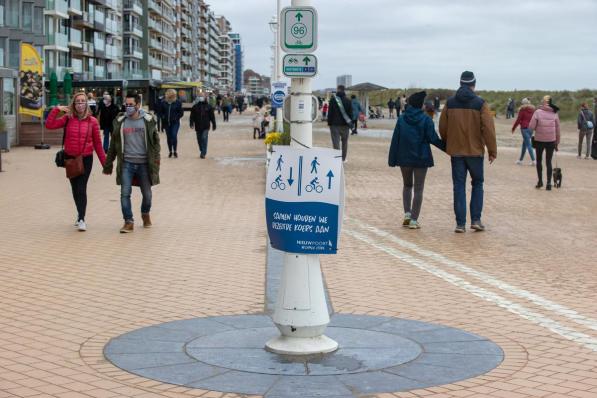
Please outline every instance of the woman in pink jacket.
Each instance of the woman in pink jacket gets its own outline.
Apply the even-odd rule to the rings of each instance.
[[[534,140],[536,152],[538,181],[536,188],[539,189],[543,187],[542,170],[542,165],[543,153],[545,150],[546,156],[547,180],[546,190],[551,190],[552,168],[552,160],[554,152],[558,150],[560,139],[560,123],[558,114],[559,108],[553,104],[550,96],[544,96],[542,106],[537,109],[534,113],[529,124],[529,129],[534,130]]]
[[[59,106],[52,109],[46,121],[46,128],[51,129],[65,128],[64,145],[64,150],[67,157],[75,157],[81,154],[85,171],[83,175],[69,179],[78,214],[75,225],[79,231],[86,231],[85,217],[87,202],[87,183],[92,169],[94,149],[102,165],[104,164],[106,157],[101,140],[98,121],[93,115],[88,105],[87,96],[83,91],[74,95],[70,106]]]

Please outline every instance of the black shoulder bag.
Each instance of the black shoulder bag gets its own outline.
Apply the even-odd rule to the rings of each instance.
[[[55,158],[55,162],[57,167],[65,167],[65,153],[64,148],[65,136],[68,123],[68,116],[66,116],[67,120],[65,124],[63,129],[62,148],[56,154]]]

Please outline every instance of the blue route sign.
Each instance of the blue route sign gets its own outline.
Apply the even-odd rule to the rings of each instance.
[[[337,150],[319,148],[297,149],[286,146],[274,146],[268,170],[266,197],[266,219],[269,237],[272,247],[286,252],[310,254],[336,254],[341,223],[344,186],[342,171],[341,152]]]
[[[284,82],[274,82],[271,86],[271,102],[272,108],[279,108],[283,106],[284,101],[286,94],[287,88],[287,84]]]

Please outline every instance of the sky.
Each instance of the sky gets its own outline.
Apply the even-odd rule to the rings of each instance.
[[[533,89],[556,90],[597,89],[597,0],[312,0],[319,17],[319,45],[314,54],[318,57],[319,71],[313,82],[313,89],[335,87],[337,75],[352,74],[353,84],[370,82],[390,88],[451,88],[457,86],[461,71],[470,70],[476,74],[478,90],[512,90]],[[242,34],[245,68],[270,76],[271,72],[272,45],[274,37],[268,24],[276,12],[276,0],[207,0],[214,12],[225,16],[230,20],[233,30]],[[290,6],[290,0],[282,0],[282,7]]]

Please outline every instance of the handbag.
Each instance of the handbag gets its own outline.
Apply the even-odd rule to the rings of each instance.
[[[585,128],[588,130],[592,130],[594,127],[593,121],[587,119],[583,111],[581,110],[580,112],[582,117],[584,121]]]
[[[75,178],[84,174],[85,172],[82,153],[87,142],[87,140],[91,126],[92,125],[88,124],[88,130],[83,143],[83,147],[80,152],[80,154],[74,157],[68,158],[70,157],[65,157],[64,161],[66,173],[66,177],[70,179]]]
[[[68,117],[67,115],[67,120],[64,126],[63,131],[62,145],[61,150],[58,151],[55,156],[55,162],[57,167],[65,167],[65,158],[64,145],[66,130],[68,123]]]

